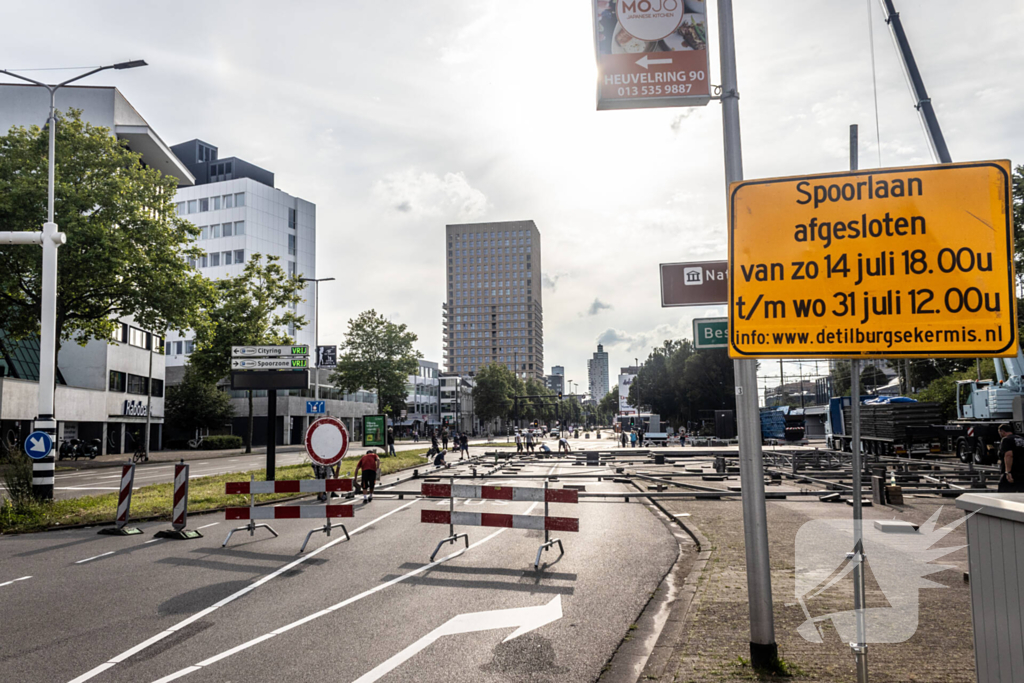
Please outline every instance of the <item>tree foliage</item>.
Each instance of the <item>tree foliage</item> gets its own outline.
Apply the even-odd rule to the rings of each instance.
[[[418,373],[420,353],[413,348],[418,336],[407,329],[407,325],[393,323],[372,309],[363,312],[349,322],[345,341],[341,344],[337,367],[329,380],[343,391],[354,392],[363,389],[376,391],[380,412],[394,416],[406,408],[407,386],[408,376]]]
[[[618,412],[619,408],[619,390],[616,384],[605,396],[600,399],[597,409],[597,419],[600,424],[611,424]]]
[[[174,203],[177,180],[142,164],[140,156],[110,134],[109,129],[81,122],[80,111],[72,110],[58,117],[55,160],[55,221],[68,240],[58,253],[57,321],[58,343],[71,340],[83,344],[92,339],[110,340],[118,318],[131,316],[140,327],[161,334],[166,328],[182,330],[200,326],[203,312],[212,299],[211,283],[187,262],[203,252],[193,244],[200,230],[176,214]],[[13,127],[0,141],[0,225],[4,231],[39,231],[47,217],[48,131],[34,127]],[[41,249],[34,245],[0,247],[0,327],[16,340],[39,335]]]
[[[678,340],[667,340],[650,354],[631,385],[628,397],[631,405],[641,405],[641,411],[649,411],[660,415],[661,419],[677,426],[702,419],[702,413],[715,410],[735,410],[733,364],[724,350],[695,350],[689,339]]]
[[[305,317],[296,314],[292,306],[303,300],[301,294],[304,284],[296,277],[289,277],[278,263],[280,257],[271,255],[265,258],[259,253],[253,253],[240,276],[215,281],[216,300],[210,311],[207,323],[196,329],[196,347],[190,358],[190,364],[202,382],[216,383],[230,372],[231,350],[232,345],[268,345],[289,344],[293,341],[286,331],[289,324],[300,330],[306,323]],[[246,452],[251,452],[253,421],[252,391],[248,391],[248,425],[246,433]]]
[[[181,384],[167,388],[165,403],[165,413],[169,428],[176,429],[190,435],[200,429],[217,429],[225,425],[233,416],[234,412],[227,393],[219,390],[214,383],[203,380],[191,366],[186,366],[183,380]]]
[[[513,405],[513,396],[522,395],[522,381],[510,370],[503,364],[493,363],[480,368],[475,377],[475,385],[472,392],[475,412],[481,421],[486,422],[499,418],[506,418],[511,416]]]

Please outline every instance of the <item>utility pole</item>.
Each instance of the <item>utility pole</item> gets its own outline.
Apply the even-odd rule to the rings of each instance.
[[[751,663],[754,668],[773,668],[778,660],[778,649],[775,639],[764,486],[764,474],[757,392],[757,362],[749,359],[734,360],[735,385],[739,444],[749,614],[751,631],[750,642]],[[743,180],[742,161],[732,0],[718,0],[718,15],[722,85],[721,103],[722,107],[727,195],[727,209],[730,195],[729,185]]]

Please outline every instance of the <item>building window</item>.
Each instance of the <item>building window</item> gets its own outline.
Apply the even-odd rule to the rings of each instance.
[[[182,341],[178,341],[176,342],[175,343],[175,355],[182,355],[183,353],[183,343]]]
[[[221,228],[220,224],[211,226],[212,238],[220,238],[222,235]]]
[[[220,196],[216,196],[212,198],[213,206],[213,210],[220,210],[221,208],[221,198]]]
[[[293,261],[288,261],[288,272],[289,276],[293,278],[296,277],[296,263]]]
[[[227,174],[231,174],[232,172],[232,162],[227,162],[225,165],[224,169],[224,173]]]
[[[109,390],[113,392],[124,392],[126,383],[126,373],[111,370],[109,373]]]
[[[163,380],[156,379],[152,379],[151,383],[152,391],[152,396],[157,397],[163,397]]]
[[[234,223],[234,235],[245,235],[245,226],[244,221],[238,221]]]
[[[288,227],[291,229],[295,229],[297,225],[297,211],[293,208],[288,208]]]
[[[226,209],[233,207],[233,195],[225,195],[223,198],[223,207]]]
[[[173,354],[173,346],[174,342],[168,341],[167,341],[165,345],[166,348],[165,355],[169,355]]]
[[[244,249],[234,250],[234,260],[235,264],[241,264],[245,262]]]
[[[222,265],[232,265],[232,257],[233,251],[226,251],[222,253],[222,260],[223,258]]]
[[[215,267],[220,265],[220,254],[215,252],[215,253],[210,254],[210,263],[211,267]]]
[[[128,327],[128,343],[133,346],[140,348],[146,348],[146,332],[134,327]]]
[[[208,259],[207,255],[203,255],[200,260],[200,267],[205,269],[208,265]]]
[[[198,200],[199,202],[199,211],[204,212],[209,211],[209,198],[202,198]]]
[[[195,345],[194,340],[186,340],[184,344],[184,348],[186,356],[193,353]]]
[[[295,235],[288,235],[288,255],[295,255],[296,249],[296,242]]]
[[[224,237],[230,237],[232,234],[232,223],[224,223],[222,227],[223,228],[222,233]]]
[[[245,193],[237,193],[234,195],[235,205],[236,207],[240,207],[245,206]]]
[[[176,204],[176,211],[177,215],[184,215],[186,211],[186,202],[180,202]]]
[[[198,208],[198,204],[197,200],[188,200],[188,214],[196,213]]]
[[[148,388],[148,381],[146,377],[144,377],[132,374],[127,374],[127,386],[126,391],[130,394],[135,394],[146,395]]]

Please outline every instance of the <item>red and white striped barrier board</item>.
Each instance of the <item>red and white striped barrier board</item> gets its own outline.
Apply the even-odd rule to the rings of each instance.
[[[559,489],[545,489],[537,487],[511,487],[475,485],[423,484],[421,490],[422,496],[433,498],[448,498],[453,496],[457,498],[532,502],[564,503],[578,503],[578,494],[577,490]]]
[[[118,506],[115,521],[116,528],[120,529],[126,525],[129,514],[132,495],[135,466],[134,464],[127,464],[123,466],[120,484],[120,489]]]
[[[183,463],[175,464],[175,470],[172,515],[172,526],[175,530],[180,531],[184,530],[187,524],[187,509],[189,474],[189,466]]]
[[[548,516],[501,514],[455,511],[431,510],[421,510],[421,523],[446,524],[452,524],[462,526],[476,526],[555,531],[579,532],[579,520],[575,518],[553,517]]]
[[[251,507],[230,507],[225,509],[226,520],[275,519],[314,519],[354,517],[354,508],[350,505],[334,505],[318,506],[309,505],[305,506]]]
[[[353,483],[351,479],[345,478],[315,479],[272,481],[261,481],[226,483],[226,494],[246,494],[303,493],[344,492],[352,491]]]

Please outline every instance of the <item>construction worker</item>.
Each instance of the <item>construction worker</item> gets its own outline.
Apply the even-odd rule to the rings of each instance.
[[[362,470],[361,486],[364,504],[371,501],[380,465],[380,459],[376,452],[371,449],[360,459],[353,474],[354,481]]]

